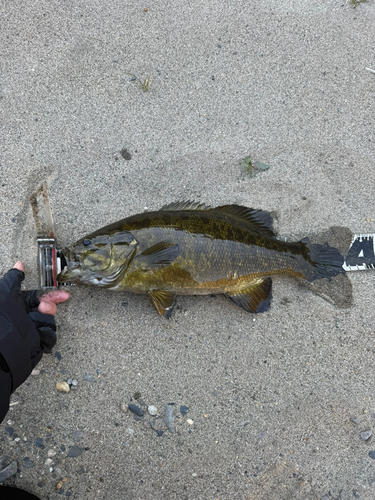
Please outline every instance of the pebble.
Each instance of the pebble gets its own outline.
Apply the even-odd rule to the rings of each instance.
[[[197,477],[197,473],[192,473],[193,478],[194,477]]]
[[[70,377],[67,381],[67,384],[72,385],[72,380]]]
[[[375,459],[375,451],[370,451],[368,454],[370,458]]]
[[[45,465],[49,467],[53,464],[53,460],[51,458],[47,458],[46,462],[45,460]]]
[[[56,385],[56,389],[62,392],[70,393],[70,386],[66,383],[68,382],[57,382]]]
[[[72,380],[72,384],[75,388],[78,384],[78,381],[75,379]]]
[[[187,423],[190,425],[193,425],[193,420],[191,419],[187,419]]]
[[[351,419],[351,421],[358,425],[359,424],[361,423],[361,419],[360,418],[356,416],[352,416]]]
[[[11,426],[15,424],[14,423],[12,420],[8,420],[7,423],[10,427]]]
[[[43,443],[43,439],[42,438],[38,438],[37,440],[36,438],[34,445],[35,443],[35,446],[39,448],[41,447]]]
[[[40,369],[33,369],[31,373],[32,376],[36,376],[40,375]]]
[[[144,414],[144,413],[143,409],[142,409],[137,406],[133,404],[128,404],[128,409],[132,412],[139,416],[143,416]]]
[[[370,430],[366,430],[368,431],[364,431],[360,433],[360,436],[362,440],[366,441],[371,437],[372,433],[372,431]]]
[[[0,472],[0,483],[1,483],[9,478],[13,476],[17,473],[18,466],[16,461],[13,461],[12,463],[5,468]]]
[[[127,428],[125,432],[130,435],[134,435],[134,430],[130,428]]]
[[[16,442],[18,442],[22,439],[18,437],[13,440]]]
[[[148,410],[149,414],[153,416],[157,415],[157,408],[155,406],[151,405],[148,408]]]
[[[52,457],[56,455],[56,451],[52,449],[50,449],[49,451],[48,449],[47,455],[48,457]]]
[[[27,468],[32,468],[34,467],[34,463],[30,460],[28,459],[26,462],[24,458],[24,467]]]
[[[75,445],[71,447],[67,455],[69,457],[76,457],[80,456],[83,452],[83,449]]]
[[[181,414],[185,415],[186,414],[188,413],[189,409],[187,406],[180,406],[180,410]]]
[[[83,376],[83,380],[90,382],[96,382],[97,380],[97,378],[93,376],[88,374],[84,374]]]
[[[165,411],[164,422],[172,434],[174,431],[174,419],[173,412],[174,410],[173,406],[169,405],[168,404]]]

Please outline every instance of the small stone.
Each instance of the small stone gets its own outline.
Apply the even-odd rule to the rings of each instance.
[[[16,461],[13,461],[12,463],[2,470],[0,472],[0,483],[4,482],[4,481],[13,476],[17,473],[18,466]]]
[[[164,422],[172,434],[174,431],[174,419],[173,412],[174,410],[173,406],[169,405],[168,404],[165,411]]]
[[[80,456],[83,452],[83,449],[75,445],[71,447],[67,455],[69,457],[76,457]]]
[[[121,403],[120,406],[121,411],[125,413],[127,413],[128,409],[128,405],[125,403]]]
[[[193,478],[194,477],[197,477],[197,473],[192,473]]]
[[[34,443],[36,447],[40,448],[41,447],[43,443],[43,439],[41,438],[37,438],[39,439],[36,439]]]
[[[70,377],[67,381],[67,384],[72,385],[72,380]]]
[[[148,408],[148,410],[149,414],[153,416],[157,415],[157,408],[155,406],[151,405]]]
[[[59,490],[63,487],[63,483],[64,482],[60,481],[56,484],[56,489]]]
[[[7,423],[10,427],[11,426],[15,424],[14,423],[12,420],[8,420]]]
[[[128,409],[132,412],[139,416],[143,416],[144,414],[144,413],[143,409],[142,409],[137,406],[133,404],[128,404]]]
[[[32,376],[36,376],[40,375],[40,369],[33,369],[31,373]]]
[[[160,437],[164,434],[164,431],[160,430],[156,430],[157,435]]]
[[[70,393],[70,386],[65,382],[57,382],[56,385],[56,389],[62,392]]]
[[[93,376],[88,374],[84,374],[83,376],[83,380],[87,381],[88,382],[96,382],[97,380],[97,378]]]
[[[360,418],[356,416],[352,416],[351,419],[352,422],[358,425],[359,424],[361,423],[361,419]]]
[[[53,464],[53,460],[51,458],[47,458],[46,462],[45,460],[45,465],[49,467]]]
[[[134,430],[130,428],[127,428],[125,432],[130,435],[134,435]]]
[[[194,423],[192,419],[187,419],[187,423],[190,425],[194,425],[192,424]]]
[[[22,439],[18,437],[13,440],[16,442],[18,442]]]
[[[34,467],[34,463],[30,460],[24,462],[24,467],[27,468],[32,468]]]
[[[368,431],[364,431],[360,433],[360,436],[362,440],[366,441],[371,437],[372,433],[372,431],[370,430],[366,430]]]
[[[180,406],[180,411],[182,415],[186,415],[188,413],[189,409],[187,406]]]
[[[75,388],[78,384],[78,381],[75,379],[72,380],[72,384]]]
[[[56,466],[55,471],[57,475],[61,475],[62,474],[62,470],[58,467],[57,468]]]
[[[49,451],[48,449],[47,455],[48,457],[52,457],[56,455],[56,451],[52,449],[50,449]]]
[[[375,459],[375,451],[370,451],[368,454],[370,458]]]

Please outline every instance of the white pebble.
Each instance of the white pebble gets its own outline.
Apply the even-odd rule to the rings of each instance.
[[[193,420],[191,419],[187,419],[187,423],[190,425],[193,425]]]
[[[52,449],[50,449],[49,451],[48,449],[47,455],[48,457],[52,457],[56,455],[56,451]]]
[[[36,376],[40,375],[40,369],[33,369],[31,373],[32,376]]]
[[[70,386],[65,382],[57,382],[56,385],[56,389],[62,392],[70,393]]]
[[[15,442],[19,442],[21,438],[18,437],[14,439]]]
[[[130,435],[133,435],[134,434],[134,430],[130,428],[129,428],[124,431]]]
[[[49,467],[50,466],[53,464],[53,460],[50,458],[49,458],[45,461],[45,465]]]
[[[192,473],[192,476],[195,477],[197,476],[197,473]]]
[[[12,425],[15,423],[11,420],[8,420],[7,423],[10,427]]]
[[[157,408],[155,406],[151,405],[148,408],[148,410],[149,414],[153,416],[157,415]]]

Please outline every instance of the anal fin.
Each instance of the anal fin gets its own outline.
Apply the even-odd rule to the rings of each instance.
[[[158,312],[163,318],[169,319],[171,315],[173,308],[175,304],[175,299],[176,295],[174,292],[155,290],[148,292],[150,296],[152,301]]]
[[[225,296],[229,298],[237,305],[247,311],[253,313],[259,313],[267,311],[269,309],[272,296],[272,279],[268,277],[266,278],[259,278],[250,283],[246,288],[242,289],[238,292],[225,293]]]

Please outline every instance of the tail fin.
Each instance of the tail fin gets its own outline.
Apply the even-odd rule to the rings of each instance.
[[[309,268],[305,274],[308,281],[313,281],[317,279],[326,278],[329,280],[333,277],[339,274],[344,274],[345,272],[342,266],[344,262],[344,259],[339,250],[335,248],[328,246],[328,244],[322,245],[311,243],[308,238],[304,238],[301,242],[305,246],[303,253],[306,260],[310,265]]]

